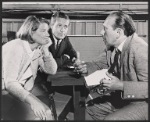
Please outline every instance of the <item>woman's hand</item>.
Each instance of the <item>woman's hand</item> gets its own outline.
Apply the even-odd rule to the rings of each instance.
[[[47,39],[49,39],[48,43],[42,46],[41,49],[42,53],[46,56],[48,56],[50,53],[49,48],[48,50],[49,46],[53,43],[52,42],[50,38]]]
[[[34,112],[35,115],[42,120],[53,120],[51,111],[49,107],[42,102],[36,97],[31,94],[27,96],[26,101],[30,104],[31,108]]]

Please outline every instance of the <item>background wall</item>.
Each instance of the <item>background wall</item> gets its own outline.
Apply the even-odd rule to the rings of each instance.
[[[88,20],[73,21],[72,19],[71,24],[68,33],[69,39],[76,51],[79,51],[81,56],[81,59],[85,61],[91,61],[91,60],[99,55],[105,47],[104,43],[101,36],[100,35],[100,31],[102,28],[102,24],[104,20],[95,20],[86,21]],[[13,31],[17,32],[21,25],[24,20],[25,19],[3,19],[2,22],[2,43],[6,43],[8,40],[7,35],[7,31]],[[135,21],[136,25],[137,32],[147,43],[148,41],[148,21],[146,20],[137,20]]]
[[[73,37],[69,37],[70,41],[74,47],[76,51],[79,51],[80,53],[80,58],[85,61],[90,61],[97,57],[104,49],[105,47],[105,45],[102,39],[103,38],[99,36],[99,37],[94,36],[88,37],[75,37],[71,36]]]
[[[121,10],[131,15],[135,23],[137,31],[136,31],[139,36],[143,38],[147,43],[148,41],[148,2],[88,2],[90,3],[84,2],[82,5],[77,2],[69,4],[64,2],[60,3],[42,2],[2,2],[2,44],[7,43],[8,41],[8,31],[12,31],[17,32],[24,20],[28,15],[35,15],[39,17],[43,17],[49,19],[50,19],[51,15],[58,10],[60,10],[69,15],[71,22],[68,33],[69,38],[75,50],[79,51],[81,56],[81,59],[85,61],[91,61],[91,60],[99,55],[105,47],[104,43],[101,36],[100,37],[100,32],[103,27],[102,25],[105,19],[111,11],[116,11]]]

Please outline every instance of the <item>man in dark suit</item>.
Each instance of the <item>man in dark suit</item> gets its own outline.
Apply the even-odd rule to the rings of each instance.
[[[109,15],[106,19],[103,25],[104,28],[101,33],[107,48],[100,56],[98,60],[84,64],[80,63],[76,63],[77,72],[89,74],[97,70],[100,70],[104,68],[108,69],[107,75],[110,77],[110,80],[104,79],[100,81],[105,89],[111,92],[110,95],[97,98],[93,100],[94,105],[90,106],[87,106],[87,116],[91,117],[86,119],[105,120],[148,120],[148,100],[147,102],[148,96],[148,44],[135,33],[135,26],[133,21],[130,16],[124,13],[119,11],[120,12],[114,12]],[[119,58],[116,58],[116,52],[119,52]]]
[[[52,54],[56,61],[59,68],[61,68],[69,63],[69,64],[73,62],[75,60],[76,56],[76,52],[73,47],[69,40],[70,39],[66,36],[67,34],[70,22],[69,18],[65,13],[58,11],[52,15],[50,24],[50,28],[49,32],[51,40],[52,40],[52,44],[49,48],[49,50]]]

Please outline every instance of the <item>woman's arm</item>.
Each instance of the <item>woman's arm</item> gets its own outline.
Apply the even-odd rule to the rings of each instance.
[[[18,76],[21,70],[21,68],[23,68],[21,64],[25,55],[24,56],[24,52],[22,48],[23,47],[18,47],[18,46],[14,48],[14,46],[9,45],[8,47],[7,45],[3,47],[3,65],[5,88],[8,92],[20,100],[29,104],[30,105],[32,110],[34,111],[35,115],[41,119],[51,119],[53,118],[48,118],[47,111],[51,111],[50,110],[47,105],[46,105],[43,103],[35,96],[25,89],[24,90],[23,84],[21,84],[18,78]]]
[[[2,66],[3,64],[4,81],[5,87],[8,92],[16,97],[22,101],[24,101],[24,100],[29,93],[27,90],[25,90],[19,82],[18,80],[18,76],[20,71],[20,66],[23,59],[24,54],[23,51],[22,47],[15,44],[11,44],[7,43],[9,44],[3,46],[2,51],[2,59],[3,63]]]
[[[41,52],[42,55],[39,60],[39,63],[40,67],[45,73],[50,74],[55,74],[57,71],[57,64],[51,53],[48,49],[49,45],[48,44],[43,46],[42,46],[41,50],[42,54]]]

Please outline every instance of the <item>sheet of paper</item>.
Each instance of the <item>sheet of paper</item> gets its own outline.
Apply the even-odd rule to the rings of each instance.
[[[111,79],[106,75],[106,71],[107,73],[108,69],[101,69],[103,70],[98,70],[93,73],[89,75],[84,77],[86,82],[87,86],[98,85],[99,84],[101,79],[106,78],[107,79]]]

